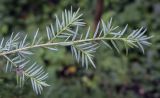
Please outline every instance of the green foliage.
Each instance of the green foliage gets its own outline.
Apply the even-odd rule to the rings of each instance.
[[[84,37],[83,35],[78,33],[79,32],[78,28],[79,28],[85,24],[82,20],[81,18],[82,14],[79,14],[79,9],[75,12],[73,12],[72,7],[70,11],[65,10],[62,14],[62,19],[60,20],[57,15],[56,18],[56,30],[54,29],[52,25],[46,27],[48,41],[45,43],[41,43],[42,37],[38,37],[38,33],[39,31],[38,29],[34,36],[32,43],[26,43],[27,35],[22,39],[24,40],[20,40],[19,33],[14,36],[13,37],[13,32],[10,38],[5,42],[4,41],[4,37],[0,42],[0,56],[2,56],[7,59],[6,72],[9,70],[12,71],[14,66],[16,68],[15,70],[17,77],[17,82],[20,86],[21,87],[23,86],[25,81],[25,77],[26,77],[30,78],[32,85],[33,90],[38,94],[42,94],[41,93],[43,89],[43,85],[45,87],[49,86],[45,81],[48,76],[48,74],[43,71],[42,67],[37,66],[36,63],[33,64],[29,67],[25,69],[26,66],[30,61],[26,59],[27,55],[31,55],[33,54],[29,49],[42,47],[54,51],[58,49],[54,47],[58,45],[61,46],[71,46],[71,50],[73,55],[75,55],[76,60],[79,62],[88,69],[88,64],[90,63],[95,67],[96,67],[92,57],[94,57],[93,53],[95,53],[97,48],[100,47],[98,41],[102,42],[108,47],[112,48],[112,46],[119,52],[118,41],[122,41],[125,45],[128,52],[128,47],[134,47],[141,48],[143,53],[144,53],[143,45],[149,45],[151,44],[147,41],[152,37],[147,37],[147,36],[143,34],[147,31],[146,30],[142,31],[143,28],[134,31],[126,37],[124,35],[126,31],[127,27],[127,26],[121,31],[115,32],[115,31],[117,27],[113,27],[112,24],[112,18],[110,21],[106,26],[102,20],[102,27],[103,27],[100,31],[100,22],[97,26],[97,28],[94,33],[93,37],[90,37],[90,27]],[[76,32],[72,30],[71,26],[73,26],[77,27]],[[61,41],[56,42],[53,40],[58,38],[63,40]],[[110,41],[111,43],[111,47],[106,41]],[[13,54],[16,56],[11,56]]]
[[[87,70],[87,72],[82,68],[79,69],[78,64],[74,62],[67,47],[67,49],[59,47],[58,48],[59,51],[53,52],[42,48],[40,49],[33,49],[32,52],[36,54],[31,56],[29,59],[34,60],[40,65],[44,65],[47,70],[49,77],[47,81],[50,85],[50,87],[47,87],[42,95],[36,97],[47,98],[53,97],[58,98],[58,97],[67,98],[78,98],[82,95],[87,98],[100,98],[147,98],[145,97],[154,98],[159,98],[159,71],[159,64],[160,66],[159,57],[159,51],[160,47],[159,42],[159,27],[160,25],[159,16],[156,5],[159,5],[159,0],[125,0],[121,1],[117,0],[113,0],[105,1],[104,5],[103,21],[106,23],[112,16],[114,20],[113,25],[120,25],[121,31],[125,25],[128,24],[128,31],[129,31],[138,27],[143,27],[147,28],[146,35],[155,35],[150,41],[152,43],[151,47],[147,48],[145,46],[145,54],[143,55],[135,49],[128,49],[129,53],[126,57],[125,47],[119,44],[119,48],[120,54],[108,50],[104,47],[99,48],[95,54],[95,58],[93,59],[96,65],[96,70],[92,69]],[[1,18],[0,25],[1,35],[5,36],[10,35],[12,31],[17,32],[17,31],[28,32],[28,38],[27,42],[31,42],[36,28],[40,28],[39,36],[46,36],[45,29],[46,24],[54,23],[53,20],[55,20],[55,13],[61,13],[63,9],[70,9],[70,6],[73,6],[73,10],[80,7],[83,14],[84,14],[83,19],[84,17],[86,23],[93,25],[93,22],[96,5],[96,0],[65,0],[67,1],[59,0],[41,0],[37,1],[29,0],[0,0],[0,20]],[[23,89],[17,88],[15,79],[14,74],[7,73],[3,73],[2,70],[6,63],[1,58],[0,65],[0,97],[5,98],[15,97],[31,98],[35,98],[34,94],[31,90],[30,86],[30,82],[25,82]],[[67,73],[65,69],[66,66],[72,66],[72,65],[76,66],[77,70],[75,74],[71,76],[64,77],[62,73],[57,75],[57,71],[63,72]],[[84,26],[83,28],[79,28],[80,32],[86,33],[88,27]],[[42,42],[46,42],[48,38],[44,38]],[[72,30],[76,30],[76,26],[75,28]],[[124,34],[130,34],[129,32]],[[89,36],[92,37],[92,34]],[[91,29],[92,32],[92,26]]]

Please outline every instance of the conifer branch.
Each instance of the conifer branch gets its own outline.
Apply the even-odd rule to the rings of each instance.
[[[15,34],[14,36],[13,32],[11,36],[8,40],[3,38],[2,38],[0,42],[0,56],[4,57],[6,60],[6,67],[5,65],[6,72],[10,71],[15,70],[15,71],[17,78],[17,83],[18,83],[20,87],[22,87],[27,77],[31,80],[32,87],[36,94],[41,94],[43,89],[43,87],[45,87],[50,86],[46,83],[46,79],[49,75],[44,71],[42,67],[38,66],[36,63],[30,64],[33,62],[27,59],[26,56],[29,56],[35,54],[30,50],[37,48],[44,48],[49,49],[53,51],[57,51],[58,50],[58,46],[70,46],[71,48],[72,55],[74,56],[78,63],[79,63],[84,67],[88,68],[89,67],[87,66],[91,64],[96,69],[96,65],[93,60],[94,58],[94,54],[99,47],[101,47],[101,43],[107,47],[116,49],[119,53],[121,52],[119,46],[123,44],[127,52],[129,47],[130,48],[139,48],[144,54],[144,46],[148,46],[151,44],[148,40],[152,38],[152,36],[149,36],[149,37],[145,35],[146,29],[142,28],[135,30],[134,29],[131,33],[127,33],[126,34],[128,25],[123,29],[122,30],[118,30],[118,26],[114,27],[112,25],[112,18],[106,25],[102,19],[98,24],[96,29],[94,33],[91,34],[90,30],[90,26],[88,29],[86,33],[80,33],[79,28],[80,28],[86,24],[81,17],[82,17],[82,14],[79,14],[79,9],[75,12],[73,12],[71,7],[71,11],[66,11],[62,12],[61,19],[56,15],[56,20],[55,25],[50,24],[52,25],[46,27],[46,34],[48,39],[46,43],[42,43],[42,38],[44,37],[39,37],[39,28],[36,32],[31,43],[27,42],[27,34],[22,40],[19,36],[20,33]],[[61,39],[59,40],[53,40],[55,39]],[[121,42],[122,44],[118,44]]]

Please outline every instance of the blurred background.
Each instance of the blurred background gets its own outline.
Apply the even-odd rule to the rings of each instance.
[[[115,51],[104,47],[98,50],[96,54],[95,60],[97,67],[95,70],[92,66],[87,70],[80,65],[76,63],[71,54],[68,48],[61,48],[56,52],[52,52],[47,50],[41,49],[36,50],[33,59],[39,63],[39,64],[44,65],[46,69],[49,74],[48,82],[51,86],[45,89],[42,95],[38,96],[33,92],[29,80],[26,83],[23,89],[19,89],[16,84],[16,79],[13,73],[6,73],[2,70],[6,63],[0,62],[0,98],[160,98],[160,0],[36,0],[0,0],[0,36],[7,37],[13,32],[20,32],[29,34],[31,36],[39,27],[41,32],[40,34],[42,35],[46,34],[45,26],[55,22],[55,13],[59,14],[65,9],[70,9],[72,5],[74,10],[81,8],[81,13],[85,14],[83,17],[86,23],[91,26],[93,31],[99,20],[101,17],[106,23],[112,16],[113,20],[113,23],[123,28],[127,24],[129,25],[129,29],[134,29],[138,28],[143,27],[147,28],[147,35],[154,35],[154,38],[151,39],[152,46],[146,48],[145,55],[135,49],[134,50],[130,49],[128,55],[126,56],[124,49],[121,49],[121,53],[119,54]],[[31,39],[30,37],[28,41]]]

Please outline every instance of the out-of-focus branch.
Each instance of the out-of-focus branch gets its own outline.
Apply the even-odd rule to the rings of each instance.
[[[94,30],[96,30],[97,25],[99,21],[100,20],[103,13],[104,4],[104,0],[97,0],[95,13],[94,24]]]

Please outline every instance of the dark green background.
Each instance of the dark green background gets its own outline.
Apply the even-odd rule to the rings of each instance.
[[[106,23],[112,16],[113,20],[113,24],[123,28],[127,23],[129,25],[129,29],[134,29],[138,28],[143,27],[147,28],[147,35],[151,35],[155,36],[149,41],[153,44],[151,46],[145,48],[145,54],[143,54],[136,49],[129,49],[129,55],[126,56],[124,49],[121,49],[121,53],[119,54],[114,51],[104,47],[98,50],[95,57],[97,68],[95,69],[90,67],[87,71],[74,61],[68,48],[60,48],[58,52],[54,52],[47,50],[41,49],[35,50],[35,56],[31,58],[35,60],[40,64],[45,66],[46,69],[49,73],[49,77],[48,82],[51,86],[45,89],[42,95],[36,96],[31,87],[29,81],[26,81],[26,85],[21,89],[18,88],[16,84],[16,79],[13,73],[5,73],[3,70],[5,63],[0,62],[0,98],[160,98],[160,0],[104,0],[104,7],[102,17]],[[68,9],[72,6],[74,10],[80,7],[81,11],[84,15],[85,22],[93,28],[96,10],[96,7],[98,0],[0,0],[0,36],[8,37],[12,32],[19,32],[26,33],[32,36],[35,31],[39,28],[42,36],[46,34],[45,26],[51,23],[54,23],[55,19],[54,17],[55,13],[60,14],[64,9]],[[66,74],[69,70],[70,74]],[[31,37],[27,40],[30,41]]]

